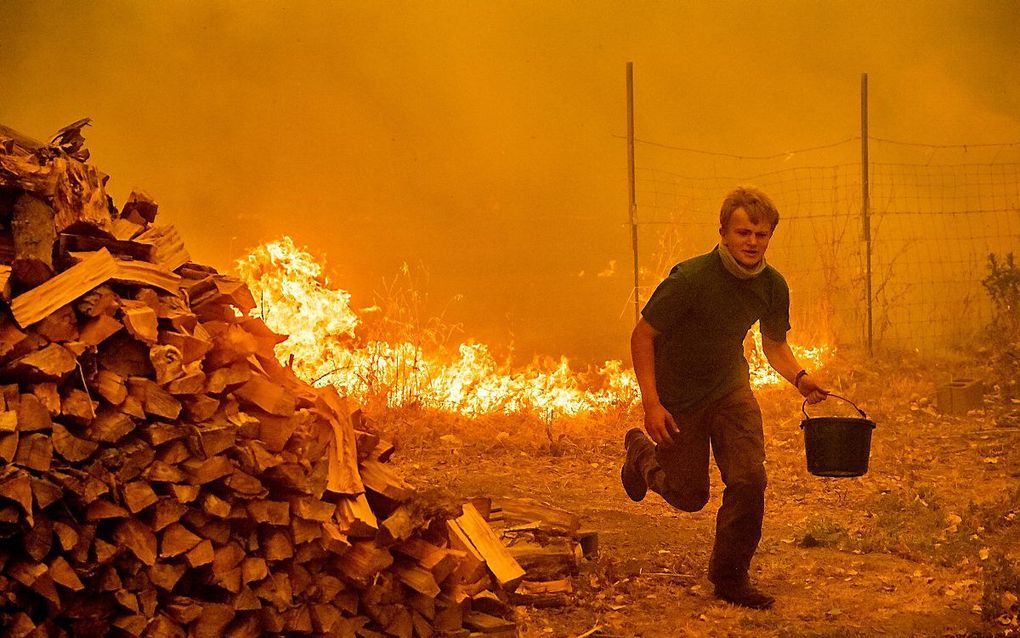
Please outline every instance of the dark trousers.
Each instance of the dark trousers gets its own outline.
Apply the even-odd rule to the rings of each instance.
[[[653,446],[647,443],[635,460],[649,487],[676,508],[690,512],[702,510],[709,498],[709,452],[710,446],[724,484],[723,501],[717,515],[715,542],[709,567],[709,579],[716,585],[733,585],[746,581],[750,562],[760,540],[764,508],[764,493],[767,481],[764,465],[764,441],[760,408],[749,387],[744,387],[694,412],[680,413],[667,406],[681,430],[672,445]]]

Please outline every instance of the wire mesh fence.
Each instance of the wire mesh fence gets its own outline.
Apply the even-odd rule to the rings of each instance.
[[[869,163],[872,269],[872,295],[867,296],[861,162],[834,162],[769,169],[759,161],[748,171],[744,159],[728,156],[729,167],[721,168],[716,157],[704,171],[671,169],[660,144],[650,159],[636,165],[636,189],[642,241],[640,298],[644,300],[675,262],[708,251],[718,240],[718,210],[725,195],[737,184],[754,184],[772,196],[781,213],[781,221],[769,249],[768,260],[784,274],[791,288],[791,340],[861,346],[867,344],[869,300],[875,350],[946,351],[980,338],[991,317],[991,303],[980,282],[988,273],[989,254],[1003,255],[1020,247],[1020,164],[1001,162],[941,164],[923,163]],[[770,163],[790,163],[781,158],[755,158]]]

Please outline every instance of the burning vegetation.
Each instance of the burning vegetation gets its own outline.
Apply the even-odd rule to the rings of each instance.
[[[251,315],[262,318],[273,331],[290,336],[276,348],[278,359],[312,385],[334,385],[341,393],[390,407],[417,406],[469,416],[524,413],[545,419],[595,414],[632,405],[640,399],[634,371],[615,359],[584,371],[573,370],[567,357],[538,361],[517,370],[496,360],[487,345],[471,341],[457,345],[453,352],[438,348],[431,352],[418,341],[365,338],[361,333],[362,320],[351,306],[351,295],[325,278],[321,264],[287,237],[258,246],[237,263],[238,273],[252,291],[257,304]],[[783,381],[762,356],[760,335],[756,326],[745,347],[754,387],[770,385]],[[792,347],[799,358],[817,369],[824,363],[828,347]]]

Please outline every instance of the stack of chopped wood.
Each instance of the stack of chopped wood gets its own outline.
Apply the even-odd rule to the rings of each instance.
[[[43,145],[0,126],[0,294],[7,306],[0,319],[0,622],[6,636],[170,636],[225,637],[308,634],[350,637],[516,635],[505,600],[525,573],[471,503],[458,510],[423,504],[385,462],[393,450],[333,388],[313,389],[276,361],[273,347],[284,339],[248,313],[256,304],[243,282],[192,262],[173,226],[156,224],[157,204],[138,192],[118,211],[104,191],[105,177],[86,163],[78,123]]]
[[[491,501],[488,520],[493,528],[508,540],[510,554],[525,571],[525,577],[510,597],[511,603],[540,607],[558,607],[570,604],[574,591],[572,582],[579,573],[583,560],[598,557],[598,532],[581,529],[580,518],[573,513],[528,499],[520,498],[502,498]]]

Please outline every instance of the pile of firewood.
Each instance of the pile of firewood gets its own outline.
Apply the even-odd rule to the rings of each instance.
[[[573,513],[525,498],[502,498],[488,500],[489,509],[486,517],[491,527],[505,539],[511,555],[525,572],[524,578],[509,597],[510,603],[538,607],[562,607],[572,603],[574,593],[573,580],[579,575],[585,560],[597,558],[599,552],[597,532],[582,529],[579,517]]]
[[[313,389],[276,360],[273,347],[284,339],[248,313],[256,304],[243,282],[192,262],[173,226],[156,224],[156,203],[136,192],[119,211],[104,191],[106,177],[87,163],[78,122],[44,145],[0,126],[0,346],[0,622],[5,636],[182,636],[223,637],[306,634],[353,637],[516,635],[506,597],[526,574],[472,503],[457,509],[423,505],[386,462],[392,449],[333,388]]]

